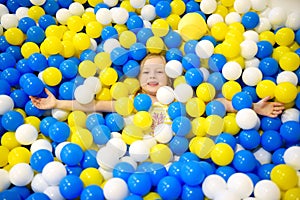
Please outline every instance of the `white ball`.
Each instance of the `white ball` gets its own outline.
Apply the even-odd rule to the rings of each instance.
[[[65,199],[60,192],[59,187],[60,186],[51,186],[47,187],[44,191],[44,195],[45,193],[49,198],[55,200],[53,199],[58,200],[65,200]]]
[[[29,164],[25,163],[18,163],[11,168],[9,172],[9,178],[10,182],[16,186],[25,186],[31,182],[33,178],[34,175],[33,170]]]
[[[240,43],[241,51],[241,56],[245,58],[246,59],[252,59],[256,54],[258,50],[257,43],[255,41],[251,40],[244,40],[244,41]]]
[[[42,175],[44,179],[47,183],[48,185],[52,186],[56,186],[59,184],[63,177],[64,177],[68,174],[67,173],[65,166],[60,162],[56,161],[52,161],[52,162],[47,163],[44,167],[42,171]]]
[[[83,83],[83,85],[91,89],[92,91],[92,93],[96,94],[101,91],[102,87],[102,85],[100,79],[97,77],[92,76],[87,78],[86,78]]]
[[[241,22],[241,17],[239,13],[235,12],[232,12],[228,13],[225,17],[225,22],[228,26],[229,25],[236,22]]]
[[[16,129],[15,134],[16,139],[20,144],[24,145],[28,145],[32,144],[36,140],[38,136],[38,132],[34,126],[30,124],[22,124]]]
[[[65,121],[67,119],[70,112],[66,110],[58,109],[52,109],[51,112],[52,117],[53,117],[59,121]]]
[[[284,153],[283,158],[286,164],[291,166],[292,167],[296,170],[300,170],[300,147],[298,146],[291,146],[293,147],[289,147]]]
[[[172,78],[176,78],[181,75],[182,75],[183,69],[182,63],[180,61],[176,60],[171,60],[167,62],[165,66],[165,71],[168,77]]]
[[[141,8],[145,5],[146,1],[144,0],[130,0],[130,3],[132,7],[137,9]]]
[[[28,12],[29,8],[25,7],[19,7],[16,11],[16,13],[15,13],[19,20],[25,17],[28,17]]]
[[[122,162],[126,162],[132,165],[134,168],[135,170],[137,167],[137,162],[133,160],[133,158],[129,156],[125,156],[121,158],[120,161]]]
[[[129,14],[127,10],[121,7],[115,7],[111,9],[112,21],[113,23],[120,24],[125,24],[127,21],[129,17]]]
[[[267,31],[271,30],[272,26],[268,18],[264,17],[260,17],[260,21],[258,25],[256,26],[254,30],[259,33],[264,32],[262,31]]]
[[[51,152],[52,152],[52,146],[50,142],[48,140],[44,139],[39,139],[37,140],[36,140],[31,144],[30,149],[31,154],[32,154],[37,151],[43,149],[47,150]]]
[[[159,125],[155,127],[154,132],[154,137],[157,141],[157,142],[161,143],[165,143],[165,144],[169,142],[173,137],[173,132],[171,126],[172,125],[164,124],[159,124]]]
[[[211,57],[214,52],[214,45],[211,41],[207,40],[202,40],[198,42],[195,48],[196,54],[201,58],[206,59]]]
[[[226,189],[227,185],[226,186],[226,182],[221,176],[214,174],[207,176],[204,180],[202,184],[202,189],[205,196],[210,199],[214,199],[218,192],[223,191]]]
[[[110,7],[113,7],[117,5],[118,4],[118,0],[103,0],[103,4],[104,3]]]
[[[219,14],[211,14],[207,19],[207,24],[209,28],[213,28],[211,27],[217,23],[222,22],[224,22],[224,21],[223,17]]]
[[[216,0],[202,0],[200,4],[200,9],[203,13],[207,14],[211,14],[212,13],[216,10],[217,6],[217,4]]]
[[[151,132],[150,134],[146,134],[143,136],[143,140],[145,144],[146,145],[147,145],[150,150],[153,146],[157,144],[157,140],[154,138],[154,135],[153,137]]]
[[[111,11],[109,9],[105,8],[100,8],[96,13],[96,20],[102,24],[103,25],[107,25],[111,23],[112,21]]]
[[[245,40],[253,40],[254,42],[258,42],[259,40],[259,35],[256,31],[252,30],[248,30],[244,32],[243,35]]]
[[[255,156],[256,160],[260,162],[260,164],[267,164],[271,163],[272,155],[272,154],[261,147],[260,148],[256,150],[253,154]]]
[[[251,1],[249,0],[235,0],[234,5],[234,7],[235,11],[242,14],[248,12],[250,10],[251,6]]]
[[[77,2],[74,2],[69,5],[69,10],[72,15],[78,16],[82,16],[85,11],[85,9],[83,5],[81,3]]]
[[[242,72],[242,68],[239,63],[238,63],[234,61],[230,61],[226,63],[225,63],[222,69],[222,75],[223,75],[225,79],[230,80],[236,80],[241,76]]]
[[[63,25],[66,25],[67,24],[67,20],[72,16],[71,12],[68,9],[64,8],[60,8],[56,13],[56,18],[59,23]]]
[[[183,83],[178,85],[177,85],[174,90],[175,99],[180,102],[182,103],[186,103],[187,101],[193,97],[193,89],[189,84]]]
[[[132,157],[134,161],[138,162],[142,162],[149,158],[150,151],[149,147],[141,140],[137,140],[132,143],[129,148],[129,153],[130,157]]]
[[[296,30],[300,29],[300,14],[299,10],[297,13],[296,11],[291,13],[287,16],[287,19],[285,25],[285,26],[294,30],[294,31],[298,31]]]
[[[36,174],[33,178],[31,182],[31,189],[35,192],[41,192],[43,193],[49,186],[45,180],[44,179],[41,173],[37,173],[39,174]]]
[[[163,104],[169,104],[174,101],[174,93],[173,89],[169,86],[164,86],[160,87],[157,91],[156,96],[158,101]]]
[[[4,14],[3,16],[2,14],[1,21],[1,26],[2,24],[3,28],[8,29],[13,27],[17,27],[18,25],[18,21],[19,23],[18,17],[14,14]]]
[[[267,6],[267,0],[249,0],[251,1],[251,5],[252,9],[254,9],[256,11],[263,11]]]
[[[111,148],[105,146],[105,147],[100,148],[97,153],[96,157],[97,163],[98,163],[100,167],[104,168],[106,170],[110,170],[110,172],[119,161],[119,156],[116,152],[112,151],[111,152]]]
[[[215,197],[214,200],[230,200],[228,199],[233,200],[239,200],[242,198],[239,198],[238,194],[237,194],[234,192],[230,190],[226,189],[218,192],[217,193]]]
[[[258,68],[257,67],[259,66],[260,60],[258,58],[254,57],[254,58],[247,60],[245,60],[245,68],[254,67]]]
[[[81,104],[86,104],[91,103],[94,98],[94,94],[93,90],[89,87],[85,85],[80,85],[75,89],[74,94],[74,96],[77,101]]]
[[[198,69],[200,69],[203,75],[203,82],[206,82],[207,81],[210,74],[209,70],[205,67],[201,67]]]
[[[255,198],[259,199],[268,200],[279,200],[280,198],[280,190],[276,184],[270,180],[262,180],[258,182],[257,182],[254,188],[254,194]]]
[[[300,118],[299,120],[300,116],[300,111],[298,109],[294,108],[291,108],[284,110],[281,116],[281,122],[284,123],[288,121],[294,121],[299,122]]]
[[[235,153],[242,150],[245,150],[243,146],[239,144],[236,144]]]
[[[147,20],[143,20],[143,24],[144,28],[148,28],[151,29],[152,27],[152,26],[151,22]]]
[[[0,192],[4,191],[4,190],[8,189],[11,184],[10,180],[9,179],[9,174],[7,170],[1,169],[0,170]]]
[[[105,40],[103,44],[103,50],[108,53],[111,53],[112,50],[117,47],[121,47],[120,42],[116,39],[112,38],[108,38],[110,39]]]
[[[96,50],[98,46],[98,45],[95,39],[94,38],[90,38],[90,45],[89,49],[94,50],[92,51],[96,51]]]
[[[112,178],[113,176],[112,170],[107,170],[103,168],[99,167],[98,169],[102,176],[103,176],[104,180],[108,180]]]
[[[153,5],[149,4],[148,4],[144,6],[143,6],[141,10],[141,15],[144,20],[150,21],[154,20],[156,16],[155,7]]]
[[[229,190],[234,192],[239,195],[239,199],[242,199],[250,196],[253,191],[254,185],[253,187],[253,183],[249,176],[243,173],[234,173],[228,178],[227,183],[227,187]]]
[[[255,67],[249,67],[244,70],[242,75],[242,79],[245,84],[249,86],[255,86],[262,80],[263,76],[263,75],[260,69]]]
[[[245,108],[240,110],[239,110],[236,115],[236,119],[237,125],[241,128],[245,130],[253,129],[256,125],[257,123],[257,119],[258,117],[255,111],[251,109],[247,108]]]
[[[10,96],[6,95],[0,95],[0,115],[2,115],[7,112],[13,110],[14,106],[14,102]]]
[[[8,14],[9,12],[8,8],[3,4],[0,4],[0,19],[4,14]]]
[[[34,5],[39,6],[43,5],[46,1],[47,0],[30,0],[30,2]]]
[[[106,147],[110,148],[112,151],[116,152],[119,158],[123,157],[126,153],[127,149],[126,143],[120,138],[112,138],[106,143]]]
[[[129,191],[126,183],[123,179],[119,178],[110,178],[106,183],[103,188],[104,197],[108,200],[113,200],[124,199],[129,193]]]
[[[287,14],[285,10],[281,7],[275,7],[271,9],[268,16],[269,20],[272,25],[280,26],[285,24],[287,18]]]
[[[289,82],[296,86],[297,86],[298,82],[298,78],[296,74],[294,72],[290,71],[283,71],[281,72],[277,75],[276,80],[277,84],[284,82]]]

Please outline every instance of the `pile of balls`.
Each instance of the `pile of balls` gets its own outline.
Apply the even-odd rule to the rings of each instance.
[[[0,199],[35,200],[80,198],[84,200],[107,199],[116,200],[186,199],[245,200],[256,199],[273,200],[278,199],[295,200],[300,198],[300,111],[299,83],[300,79],[300,22],[299,1],[253,0],[123,0],[0,0],[0,134],[1,138],[0,155]],[[166,106],[172,124],[159,124],[151,134],[146,131],[153,123],[149,110],[153,103],[147,94],[135,95],[140,88],[137,77],[140,71],[140,61],[149,53],[164,54],[166,61],[165,72],[173,81],[173,85],[161,87],[157,93],[157,100]],[[86,113],[80,110],[68,111],[59,109],[41,110],[34,106],[29,96],[46,97],[45,88],[51,91],[58,99],[75,100],[84,105],[94,100],[114,100],[116,113]],[[285,111],[277,117],[259,116],[252,108],[252,104],[268,96],[274,101],[284,103]],[[215,99],[221,96],[231,101],[236,113],[227,113],[224,105]]]

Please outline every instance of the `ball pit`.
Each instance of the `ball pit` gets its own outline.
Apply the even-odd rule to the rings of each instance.
[[[297,199],[300,195],[300,130],[299,119],[300,98],[299,91],[300,13],[297,9],[300,5],[298,1],[260,0],[148,0],[56,0],[3,0],[0,5],[0,160],[0,199],[116,199],[212,199],[216,200],[231,199]],[[166,86],[160,87],[156,94],[158,102],[154,102],[150,95],[140,92],[139,76],[140,72],[140,62],[148,53],[163,54],[166,59],[165,73],[172,81]],[[34,106],[29,96],[46,97],[45,88],[49,90],[60,100],[76,100],[82,107],[91,104],[94,100],[107,101],[113,100],[115,112],[105,113],[58,109],[42,110]],[[253,104],[268,96],[270,100],[283,103],[286,109],[276,117],[260,115],[254,111]],[[163,105],[169,119],[164,123],[157,124],[161,117],[152,118],[151,111],[158,103]],[[230,101],[235,112],[231,112],[217,99],[223,97]]]

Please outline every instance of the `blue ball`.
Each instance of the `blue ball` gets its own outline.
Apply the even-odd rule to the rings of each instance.
[[[118,32],[117,31],[114,27],[110,26],[106,26],[106,27],[102,29],[101,36],[101,37],[103,40],[104,41],[110,38],[116,38],[118,36]]]
[[[54,158],[52,154],[49,150],[44,149],[40,149],[40,150],[35,151],[30,158],[30,164],[32,168],[36,171],[41,173],[45,165],[49,163],[50,162],[54,161]]]
[[[70,127],[64,122],[59,121],[55,122],[51,122],[51,124],[48,129],[48,133],[51,140],[58,143],[66,141],[69,138],[70,134]]]
[[[48,117],[43,118],[41,121],[39,126],[41,133],[47,137],[49,136],[49,127],[53,124],[58,121],[57,119],[51,116],[46,116]]]
[[[138,111],[149,111],[150,107],[151,109],[152,104],[152,100],[149,95],[145,94],[142,94],[142,93],[135,96],[134,100],[133,104],[134,102],[134,108]]]
[[[300,109],[300,93],[298,93],[296,97],[295,102],[296,108]]]
[[[242,91],[251,96],[251,98],[253,102],[257,102],[259,99],[259,98],[256,93],[256,88],[253,86],[246,86],[242,88]]]
[[[259,167],[257,171],[258,171],[257,174],[258,175],[260,179],[265,180],[270,180],[270,175],[272,170],[275,166],[275,165],[271,163],[266,163],[268,164],[264,164]]]
[[[54,16],[59,9],[60,7],[57,1],[55,0],[46,0],[46,2],[42,5],[44,6],[42,6],[46,14],[48,14],[52,16]]]
[[[253,100],[252,102],[252,97],[248,94],[244,92],[239,92],[235,94],[232,98],[232,105],[234,109],[238,111],[245,108],[252,108]]]
[[[131,58],[138,61],[142,60],[147,54],[147,50],[146,46],[142,43],[140,42],[136,42],[138,43],[135,43],[130,46],[129,53],[130,58]]]
[[[180,156],[179,161],[184,162],[196,161],[200,161],[200,158],[195,154],[191,152],[186,152]]]
[[[45,87],[43,83],[38,77],[34,76],[30,77],[28,77],[21,86],[23,87],[25,93],[30,96],[37,96],[41,94],[44,90],[44,86]]]
[[[10,45],[7,41],[5,37],[6,36],[1,35],[3,36],[0,36],[0,50],[1,52],[5,52],[6,50]]]
[[[227,181],[230,176],[235,173],[236,173],[236,171],[233,167],[229,166],[221,166],[217,168],[215,173],[220,176],[226,181]]]
[[[86,127],[90,132],[95,126],[99,125],[103,125],[105,124],[105,120],[102,114],[98,113],[92,113],[88,115],[86,121]]]
[[[0,199],[7,200],[5,199],[10,200],[22,200],[21,196],[18,194],[18,192],[11,190],[4,190],[0,192]]]
[[[137,33],[137,41],[145,45],[148,39],[154,35],[151,29],[149,28],[141,28]]]
[[[16,68],[22,75],[28,73],[32,73],[33,71],[29,66],[28,61],[27,63],[27,59],[20,59],[16,64]]]
[[[199,68],[200,66],[200,58],[194,53],[189,53],[185,55],[184,55],[182,59],[182,65],[185,70],[188,70],[192,68]]]
[[[295,37],[295,39],[299,45],[300,41],[300,33],[299,28],[296,32]]]
[[[178,33],[174,31],[169,31],[169,33],[165,36],[164,36],[163,40],[168,49],[174,48],[178,48],[181,44],[182,43],[182,39],[179,33]]]
[[[15,61],[22,59],[23,57],[22,53],[21,52],[21,48],[18,46],[9,46],[6,50],[6,51],[4,52],[9,53],[17,60]]]
[[[178,136],[186,136],[190,131],[192,127],[191,125],[191,121],[187,117],[183,116],[178,116],[180,117],[177,117],[173,120],[172,125],[172,129],[174,133]]]
[[[127,28],[135,33],[136,33],[141,29],[139,28],[143,28],[144,24],[143,26],[143,22],[142,18],[137,15],[133,15],[129,17],[126,23]]]
[[[73,82],[65,81],[67,82],[63,82],[59,87],[59,97],[64,100],[74,100],[74,96],[75,86]]]
[[[201,40],[207,40],[213,43],[214,46],[218,45],[217,44],[217,43],[216,39],[212,36],[208,35],[206,35],[202,37]],[[215,55],[217,54],[212,54]],[[220,55],[222,55],[221,53]]]
[[[110,113],[105,116],[105,125],[109,128],[111,132],[116,132],[120,131],[124,128],[125,124],[124,119],[120,114],[116,113]]]
[[[20,76],[21,76],[20,72],[17,69],[13,68],[5,68],[7,69],[3,70],[0,76],[0,78],[6,80],[10,85],[10,86],[14,87],[18,85]]]
[[[171,60],[176,60],[181,61],[183,56],[182,52],[177,48],[170,48],[172,49],[168,49],[166,52],[166,53],[165,57],[167,62]]]
[[[38,192],[34,192],[36,193],[33,193],[29,196],[25,199],[27,200],[50,200],[50,198],[44,193]]]
[[[102,188],[97,185],[90,185],[86,187],[82,190],[80,197],[81,200],[103,200],[105,199],[104,194]]]
[[[143,200],[143,198],[139,195],[131,194],[124,199],[125,200]]]
[[[128,50],[124,49],[126,48],[121,47],[117,47],[115,48],[111,51],[110,56],[112,63],[116,65],[123,65],[127,62],[128,58],[129,55]]]
[[[35,20],[29,17],[24,17],[20,19],[18,23],[18,27],[22,32],[26,34],[27,31],[30,27],[35,26],[36,26],[36,22],[34,21]]]
[[[200,186],[196,186],[184,185],[182,188],[181,199],[190,200],[202,200],[204,199],[204,195],[202,190]]]
[[[80,146],[74,143],[67,143],[61,150],[60,155],[62,162],[69,166],[75,166],[79,164],[83,157],[83,151]]]
[[[70,0],[58,0],[58,5],[59,3],[60,7],[65,8],[69,8],[70,4],[74,1]]]
[[[272,152],[280,148],[283,144],[282,138],[278,132],[274,130],[268,130],[264,132],[263,133],[261,136],[261,144],[263,148],[267,151]]]
[[[277,61],[274,58],[270,57],[266,57],[264,58],[260,61],[259,66],[258,66],[261,71],[262,72],[264,76],[272,76],[277,74],[279,69],[279,65]]]
[[[24,107],[29,100],[29,99],[28,95],[22,90],[20,89],[16,89],[11,92],[10,96],[13,100],[14,102],[14,106],[18,108],[24,108]]]
[[[27,115],[28,116],[32,116],[41,117],[45,112],[45,110],[38,109],[38,108],[33,105],[32,101],[28,101],[25,105],[25,111]]]
[[[256,168],[256,163],[257,161],[255,157],[251,151],[247,150],[241,150],[237,152],[236,152],[233,159],[232,163],[234,168],[239,172],[244,172],[242,173],[251,172]]]
[[[93,136],[94,140],[94,143],[99,145],[103,145],[107,143],[111,137],[111,132],[109,128],[105,125],[96,125],[92,130],[91,132]]]
[[[150,192],[152,186],[150,176],[146,173],[134,172],[136,173],[132,173],[128,178],[127,183],[129,191],[134,194],[143,196]]]
[[[34,53],[30,55],[28,59],[28,63],[30,68],[34,71],[40,72],[47,68],[48,67],[48,63],[46,58],[43,54],[39,53]]]
[[[9,111],[8,111],[2,115],[1,123],[3,127],[4,128],[9,131],[10,131],[14,132],[20,125],[24,124],[24,119],[21,113],[13,110]]]
[[[12,54],[5,52],[1,53],[0,54],[0,70],[2,70],[2,71],[8,68],[14,68],[16,64],[16,60],[14,56]]]
[[[224,104],[217,100],[214,100],[210,102],[206,105],[206,107],[205,111],[207,116],[213,115],[217,115],[221,117],[224,117],[226,114],[226,110]]]
[[[3,79],[0,79],[0,94],[9,95],[11,94],[11,87],[9,83],[7,83],[9,82]]]
[[[48,66],[52,66],[58,68],[59,68],[60,64],[65,60],[64,57],[59,54],[54,54],[56,55],[50,55],[48,58]]]
[[[184,53],[186,54],[190,54],[190,53],[194,54],[196,53],[195,50],[196,46],[198,43],[198,41],[196,40],[188,40],[184,45]]]
[[[178,180],[180,180],[180,182],[182,182],[180,174],[181,168],[183,164],[183,162],[179,161],[175,161],[177,162],[173,162],[170,166],[168,170],[168,175],[174,177]]]
[[[209,58],[208,63],[209,69],[213,71],[214,72],[221,72],[223,67],[227,61],[225,56],[222,54],[214,54]]]
[[[68,175],[63,178],[62,179],[59,184],[59,190],[62,196],[67,199],[74,199],[80,196],[82,191],[84,187],[83,183],[79,177],[74,175]]]
[[[172,151],[175,155],[179,155],[179,156],[186,152],[188,150],[189,146],[189,142],[187,138],[175,135],[171,140],[169,143],[169,146]]]
[[[78,165],[70,166],[67,165],[65,168],[66,168],[67,174],[67,175],[71,175],[80,176],[81,172],[82,172],[82,168],[79,166]]]
[[[124,64],[122,69],[124,74],[128,77],[134,78],[138,76],[140,72],[140,65],[137,61],[133,60],[129,60]]]
[[[276,150],[272,153],[272,155],[271,159],[273,164],[277,165],[281,164],[285,164],[284,158],[283,157],[286,150],[285,148],[280,148]]]
[[[257,185],[255,184],[261,180],[257,174],[253,173],[246,173],[246,174],[251,180],[254,186],[255,185]]]
[[[32,2],[31,4],[30,0],[16,0],[17,3],[18,1],[19,6],[27,7],[32,6]]]
[[[168,114],[169,116],[172,120],[176,118],[176,117],[185,116],[186,116],[186,111],[185,104],[184,104],[180,102],[173,102],[169,105],[168,110]]]
[[[204,172],[205,173],[205,177],[215,173],[216,169],[214,164],[204,161],[200,161],[199,164]]]
[[[96,52],[94,50],[90,49],[85,49],[87,50],[82,51],[80,55],[80,59],[81,61],[88,60],[92,61],[93,62],[96,55]]]
[[[10,191],[13,191],[20,195],[21,198],[23,199],[27,199],[27,198],[30,194],[30,190],[25,186],[15,186],[11,188]]]
[[[188,13],[200,11],[200,7],[198,2],[194,1],[188,1],[186,4],[186,8],[185,12]]]
[[[33,26],[29,28],[26,33],[27,37],[27,41],[29,42],[33,42],[37,44],[41,44],[44,40],[46,36],[44,31],[41,27],[37,26]]]
[[[239,135],[238,140],[241,145],[246,149],[252,150],[259,146],[261,137],[258,131],[254,129],[249,129],[251,130],[242,130]]]
[[[160,1],[155,5],[155,12],[157,15],[158,16],[161,18],[165,18],[169,16],[171,14],[171,10],[172,10],[169,2],[167,1],[162,1],[164,0]]]
[[[232,134],[226,133],[222,133],[216,137],[215,141],[216,145],[218,143],[225,143],[231,146],[232,149],[235,149],[236,147],[236,143],[237,143],[236,139]]]
[[[159,181],[159,182],[157,186],[157,192],[163,200],[164,199],[177,199],[180,197],[182,189],[181,186],[181,184],[179,180],[172,176],[167,176],[163,178]]]
[[[98,3],[94,8],[94,13],[96,14],[98,10],[102,8],[106,8],[109,9],[109,6],[107,4],[103,3]]]
[[[115,165],[112,172],[113,176],[114,177],[123,179],[126,183],[127,182],[129,177],[135,172],[135,169],[134,168],[130,163],[126,162],[119,162],[119,163]]]
[[[190,162],[184,162],[181,169],[180,173],[181,179],[186,184],[190,186],[196,186],[202,183],[205,177],[205,173],[200,164],[198,163],[200,162],[192,161]]]
[[[95,168],[99,168],[99,164],[98,164],[96,159],[97,151],[95,150],[89,149],[85,151],[82,159],[80,163],[80,166],[84,169],[91,167]]]
[[[255,12],[246,12],[242,17],[241,22],[246,29],[254,29],[259,23],[259,15]]]
[[[280,134],[284,141],[290,144],[298,144],[300,140],[300,126],[299,122],[293,121],[287,121],[282,124],[280,128]]]
[[[152,186],[157,186],[157,185],[162,178],[168,175],[168,173],[164,165],[163,165],[159,163],[153,163],[148,166],[148,173],[150,177]]]
[[[23,74],[22,74],[19,81],[19,85],[22,87],[23,87],[27,84],[26,81],[27,79],[32,77],[36,77],[35,74],[31,73],[25,73]]]
[[[270,57],[272,55],[273,51],[273,47],[271,43],[267,41],[264,40],[262,41],[257,42],[258,52],[257,50],[256,56],[257,58],[262,59],[268,57]]]
[[[77,75],[78,71],[78,66],[74,61],[70,60],[66,60],[62,62],[61,62],[59,66],[59,70],[61,71],[63,77],[68,79],[72,79],[73,78]]]
[[[198,68],[191,68],[187,70],[185,74],[185,79],[187,83],[193,87],[196,87],[203,82],[204,79],[202,71]]]
[[[54,17],[50,15],[46,14],[44,15],[43,15],[38,19],[38,23],[39,27],[40,27],[45,30],[46,30],[47,27],[51,25],[56,25],[56,22]]]
[[[208,77],[208,78],[207,82],[212,84],[216,90],[221,90],[223,86],[226,81],[227,80],[223,77],[222,73],[218,72],[215,72],[211,73]]]

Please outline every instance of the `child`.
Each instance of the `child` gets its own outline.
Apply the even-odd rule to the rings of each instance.
[[[159,124],[164,123],[170,123],[171,121],[168,116],[167,111],[167,106],[159,103],[156,97],[156,93],[161,86],[165,86],[170,85],[170,80],[166,74],[164,69],[166,62],[164,56],[160,55],[153,54],[149,54],[142,60],[140,73],[138,77],[142,91],[140,92],[147,94],[151,97],[153,105],[150,111],[153,118],[153,127]],[[86,112],[115,112],[114,101],[99,101],[93,100],[91,103],[82,105],[75,100],[60,100],[56,99],[54,95],[50,91],[46,89],[47,98],[30,97],[31,100],[36,107],[40,109],[51,109],[56,108],[66,110],[80,110]],[[277,102],[269,102],[270,97],[266,97],[258,102],[253,104],[253,108],[256,113],[260,115],[272,117],[276,117],[281,114],[284,108],[284,104]],[[236,112],[233,107],[231,101],[224,98],[218,98],[217,100],[221,101],[224,105],[227,112]]]

